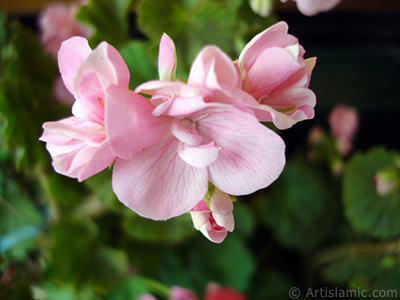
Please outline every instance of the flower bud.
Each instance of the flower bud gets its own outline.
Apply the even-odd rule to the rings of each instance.
[[[272,1],[270,0],[249,0],[249,4],[253,12],[263,17],[267,17],[270,13],[272,9],[273,5]]]
[[[227,194],[215,188],[211,195],[202,200],[191,210],[191,214],[194,225],[195,228],[203,233],[203,235],[213,242],[220,243],[226,238],[228,230],[231,233],[234,229],[234,220],[232,212],[233,210],[233,203],[231,197]]]

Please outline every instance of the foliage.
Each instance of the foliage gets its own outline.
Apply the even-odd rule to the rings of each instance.
[[[212,244],[194,230],[189,214],[160,223],[142,218],[122,205],[111,190],[111,170],[105,170],[82,183],[55,173],[43,143],[39,142],[43,122],[62,118],[68,115],[71,108],[56,101],[52,93],[54,80],[58,75],[55,59],[45,53],[36,33],[18,21],[8,19],[5,13],[0,13],[0,276],[0,299],[120,300],[137,298],[140,294],[151,293],[162,299],[167,299],[171,287],[177,285],[191,289],[201,297],[210,281],[244,292],[249,299],[286,298],[291,287],[298,286],[304,292],[310,287],[330,286],[346,289],[391,289],[399,292],[400,268],[400,194],[397,188],[386,195],[379,195],[374,180],[377,173],[388,168],[399,169],[399,149],[388,150],[386,146],[358,148],[348,157],[342,157],[335,147],[335,140],[324,128],[322,140],[306,145],[304,134],[300,146],[288,154],[287,164],[281,176],[272,186],[253,195],[238,198],[234,211],[236,228],[221,245]],[[94,48],[103,39],[118,48],[131,72],[130,88],[157,77],[157,46],[163,32],[167,32],[177,44],[179,63],[178,77],[185,77],[196,54],[205,44],[216,44],[236,59],[239,51],[251,36],[269,26],[277,17],[272,15],[264,19],[252,12],[247,1],[193,0],[119,0],[115,1],[92,0],[78,12],[78,19],[92,28],[95,33],[90,42]],[[143,41],[130,36],[130,16],[133,3],[137,20],[137,28],[147,37]]]

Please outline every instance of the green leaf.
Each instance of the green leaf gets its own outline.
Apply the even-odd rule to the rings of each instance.
[[[364,257],[351,257],[340,260],[330,264],[321,270],[322,276],[331,283],[336,284],[344,285],[356,282],[358,283],[360,287],[366,288],[369,286],[369,282],[378,275],[379,271],[380,260],[378,257],[370,256]]]
[[[107,300],[116,300],[135,299],[139,296],[146,293],[161,296],[166,298],[169,294],[169,288],[164,286],[161,284],[153,280],[140,276],[134,276],[126,279],[119,285],[114,289],[106,299]]]
[[[21,28],[17,22],[6,25],[7,37],[5,44],[1,50],[0,79],[0,115],[4,118],[6,125],[4,136],[5,142],[8,148],[12,149],[16,159],[17,166],[29,170],[33,169],[40,162],[49,166],[49,157],[45,150],[44,144],[38,141],[42,131],[42,124],[48,120],[50,114],[55,113],[54,117],[59,117],[61,110],[55,109],[59,104],[52,100],[53,81],[57,73],[54,59],[45,53],[36,33],[30,30]]]
[[[44,218],[36,206],[24,191],[20,185],[14,181],[8,178],[2,173],[0,173],[0,222],[1,252],[10,260],[20,261],[24,259],[29,251],[36,248],[34,241],[29,238],[36,236],[40,231],[40,229],[44,222]]]
[[[394,166],[399,157],[397,152],[387,151],[383,148],[374,148],[365,153],[358,153],[353,156],[345,168],[343,183],[344,207],[346,217],[355,230],[373,237],[384,238],[394,237],[400,233],[400,195],[399,191],[383,196],[378,195],[374,181],[374,177],[380,170],[389,166]]]
[[[201,48],[208,44],[216,44],[229,54],[236,56],[235,49],[235,34],[226,34],[236,32],[237,22],[237,16],[241,1],[237,0],[222,3],[216,0],[207,1],[195,0],[177,0],[173,1],[165,0],[161,1],[157,0],[146,0],[139,6],[138,13],[138,24],[140,29],[149,37],[153,44],[154,53],[155,53],[160,39],[163,32],[167,33],[176,43],[179,61],[178,66],[183,74],[187,73],[192,62]]]
[[[246,203],[244,199],[239,198],[237,202],[234,203],[234,210],[233,212],[235,220],[235,230],[232,234],[247,237],[251,236],[254,232],[256,225],[256,217],[254,213],[250,208],[250,206]]]
[[[114,210],[118,210],[124,207],[121,203],[117,198],[113,191],[112,186],[112,172],[107,168],[101,172],[87,179],[85,183],[91,190],[107,208],[110,208]]]
[[[49,181],[45,183],[47,184],[51,195],[57,202],[65,206],[71,207],[81,203],[87,194],[88,192],[83,185],[79,183],[76,179],[69,178],[61,175],[53,171],[44,179]]]
[[[250,295],[249,299],[286,299],[288,295],[288,291],[295,286],[290,282],[291,281],[278,271],[274,269],[268,270],[262,270],[261,274],[255,278],[250,291]]]
[[[256,263],[252,254],[245,245],[242,240],[229,235],[222,244],[213,244],[204,238],[202,244],[194,248],[189,255],[189,269],[192,280],[196,285],[196,290],[203,290],[209,281],[214,281],[219,283],[224,286],[229,286],[241,291],[247,290],[250,284],[256,267]]]
[[[398,256],[395,260],[395,263],[388,266],[384,263],[387,257],[382,258],[378,256],[370,255],[369,256],[353,257],[349,257],[335,262],[327,266],[322,271],[320,275],[331,284],[340,285],[348,288],[352,290],[365,290],[370,294],[375,290],[396,292],[398,294],[385,294],[388,299],[392,298],[400,293],[400,289],[398,285],[400,278],[400,266]],[[387,299],[382,296],[381,299]]]
[[[51,249],[51,260],[49,268],[49,274],[54,280],[58,280],[67,284],[71,284],[75,289],[80,290],[88,285],[92,285],[101,291],[112,287],[126,277],[128,269],[128,261],[125,252],[110,247],[106,245],[101,244],[99,240],[96,226],[88,220],[81,219],[77,220],[69,220],[64,218],[60,223],[54,225],[51,232],[53,240],[53,246]]]
[[[328,173],[313,168],[309,165],[303,163],[301,157],[296,161],[289,161],[286,165],[281,177],[270,188],[256,196],[262,220],[266,225],[272,229],[277,239],[286,246],[295,247],[306,249],[314,248],[330,236],[333,230],[337,220],[339,211],[337,198],[341,196],[336,194],[339,189],[337,187],[337,182],[332,179]]]
[[[45,299],[69,300],[95,300],[100,299],[96,295],[93,287],[88,286],[78,292],[70,285],[62,284],[54,281],[46,280],[43,284],[44,288],[43,291],[39,291],[36,287],[36,293],[42,296],[45,294]],[[37,299],[43,299],[42,297]]]
[[[180,242],[195,232],[191,218],[189,214],[185,214],[181,216],[164,221],[156,221],[144,218],[131,211],[127,211],[124,215],[123,226],[127,234],[139,240],[143,241],[165,243],[172,244]]]
[[[94,30],[94,34],[92,38],[90,38],[90,44],[94,47],[103,41],[105,41],[117,48],[121,47],[129,41],[129,21],[130,9],[132,5],[132,0],[117,0],[113,1],[103,0],[90,0],[89,3],[81,8],[77,15],[77,19],[89,26]]]
[[[120,53],[124,59],[130,71],[131,76],[130,81],[130,88],[133,90],[140,84],[146,81],[158,79],[158,70],[156,65],[157,64],[150,60],[148,53],[148,47],[149,43],[147,42],[132,41],[120,50]]]

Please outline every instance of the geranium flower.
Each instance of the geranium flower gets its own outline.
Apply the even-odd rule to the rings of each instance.
[[[164,136],[149,147],[138,148],[135,139],[119,139],[118,149],[125,149],[125,154],[132,154],[130,159],[117,159],[113,169],[113,189],[120,201],[142,216],[157,220],[168,219],[190,211],[207,194],[209,181],[223,192],[234,195],[249,194],[270,184],[279,176],[285,163],[284,152],[285,145],[280,137],[272,131],[258,122],[256,118],[249,114],[228,106],[195,111],[183,117],[174,117],[162,115],[156,118],[164,121],[157,126],[146,128],[151,129],[148,133],[141,124],[147,121],[126,123],[120,131],[110,130],[110,141],[114,140],[113,134],[117,133],[123,136],[145,136],[154,137],[157,133]],[[117,118],[122,115],[133,116],[141,115],[134,100],[135,93],[114,85],[109,90],[107,101],[109,106],[115,107],[107,113],[109,118]],[[151,102],[147,102],[147,109],[158,109]]]
[[[245,47],[241,53],[237,62],[240,72],[242,80],[242,89],[254,97],[259,104],[255,109],[256,114],[260,121],[272,122],[280,129],[286,129],[303,120],[314,118],[314,107],[316,103],[316,98],[313,92],[308,88],[312,70],[315,65],[316,59],[312,58],[304,60],[303,56],[305,52],[303,48],[298,42],[297,38],[288,34],[288,25],[284,22],[279,22],[254,37]]]
[[[82,181],[107,167],[115,160],[116,156],[110,145],[107,132],[106,109],[106,91],[110,84],[116,84],[127,89],[129,82],[129,71],[124,61],[115,48],[104,42],[92,51],[86,39],[79,37],[74,37],[64,42],[61,47],[58,58],[62,78],[68,90],[74,95],[76,100],[72,110],[74,116],[56,122],[47,122],[43,124],[44,132],[40,140],[47,142],[46,146],[53,159],[53,165],[56,171],[62,174]]]
[[[167,219],[188,212],[203,199],[207,192],[209,180],[222,192],[233,195],[245,195],[270,185],[280,174],[285,163],[284,142],[276,133],[259,123],[247,106],[257,103],[251,96],[239,89],[240,77],[231,60],[218,47],[208,46],[201,51],[193,63],[187,83],[166,80],[148,82],[139,86],[134,92],[152,95],[150,101],[143,105],[143,109],[153,111],[151,116],[139,113],[137,105],[133,98],[136,94],[116,86],[111,87],[108,92],[107,102],[110,107],[108,117],[114,119],[139,115],[143,117],[141,122],[124,122],[119,131],[109,130],[111,143],[115,140],[119,141],[115,149],[124,150],[116,155],[123,158],[116,161],[113,171],[113,188],[120,201],[142,216],[158,220]],[[116,139],[112,136],[117,133],[121,136],[133,136],[144,137],[163,136],[149,147],[139,147],[135,139]],[[158,65],[173,71],[164,73],[171,80],[174,75],[175,62],[170,54],[167,63]],[[153,116],[160,120],[160,125],[144,127],[140,123],[146,123]],[[169,41],[166,45],[168,51],[173,50]]]

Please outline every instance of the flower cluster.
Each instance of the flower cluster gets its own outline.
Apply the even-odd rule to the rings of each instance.
[[[159,57],[159,80],[145,82],[132,91],[128,88],[130,76],[128,68],[116,49],[103,41],[94,51],[89,46],[87,40],[81,37],[73,37],[62,44],[58,56],[59,66],[62,78],[67,88],[76,99],[72,109],[73,116],[56,122],[46,122],[41,140],[47,143],[47,148],[53,159],[53,166],[57,172],[82,181],[113,164],[112,187],[121,202],[142,216],[156,220],[164,220],[192,211],[195,226],[213,242],[222,242],[227,232],[233,230],[232,202],[229,195],[246,195],[268,186],[280,175],[285,164],[285,145],[280,136],[259,122],[273,122],[278,129],[285,129],[302,120],[312,118],[314,114],[315,96],[308,87],[312,70],[315,64],[315,58],[304,60],[304,50],[296,38],[288,34],[287,23],[279,22],[253,38],[244,48],[237,61],[233,61],[217,46],[210,45],[203,48],[193,62],[187,81],[177,80],[176,75],[177,60],[174,42],[165,33],[161,39]],[[210,185],[214,191],[209,192]]]

